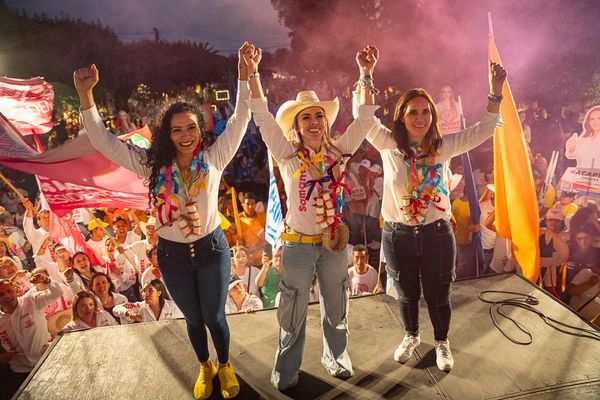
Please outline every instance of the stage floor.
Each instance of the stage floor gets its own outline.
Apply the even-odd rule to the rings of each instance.
[[[309,306],[305,352],[298,386],[283,392],[276,391],[268,384],[277,341],[278,329],[275,310],[228,316],[231,332],[231,360],[242,385],[240,399],[573,399],[600,399],[600,342],[562,334],[550,328],[538,316],[516,309],[509,313],[533,332],[533,343],[527,347],[511,343],[493,325],[488,314],[489,305],[477,300],[478,292],[485,290],[502,290],[533,293],[541,300],[538,309],[555,319],[586,328],[590,327],[565,307],[528,282],[514,275],[500,275],[456,282],[452,290],[453,318],[449,337],[456,364],[450,373],[441,372],[436,368],[432,330],[425,305],[421,307],[421,344],[413,358],[403,365],[395,362],[391,355],[403,337],[397,301],[385,295],[352,299],[350,303],[350,352],[356,375],[345,381],[330,377],[320,363],[322,348],[319,309],[317,304]],[[184,320],[176,320],[96,329],[84,332],[64,334],[54,345],[15,398],[22,399],[193,399],[192,392],[198,370],[198,363],[187,337]],[[519,333],[508,323],[502,323],[513,334]],[[217,383],[212,398],[220,398]]]

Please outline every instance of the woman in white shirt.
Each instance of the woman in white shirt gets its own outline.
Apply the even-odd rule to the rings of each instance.
[[[263,309],[263,304],[260,298],[247,292],[244,283],[239,277],[232,275],[229,286],[228,296],[226,304],[226,313],[228,314],[242,312],[251,312],[257,310]]]
[[[348,236],[348,229],[341,223],[345,169],[345,162],[359,147],[369,130],[375,126],[373,96],[366,96],[361,100],[372,105],[361,104],[358,117],[335,142],[331,130],[339,109],[338,99],[321,102],[313,90],[300,91],[296,99],[285,102],[279,109],[275,118],[268,110],[258,73],[261,53],[259,48],[247,59],[252,97],[250,104],[254,119],[269,150],[279,166],[287,195],[286,231],[281,236],[283,243],[282,263],[283,275],[280,284],[280,301],[278,312],[280,331],[275,363],[271,376],[271,384],[279,390],[284,390],[297,384],[304,349],[306,316],[313,272],[316,268],[320,289],[324,346],[322,363],[330,375],[339,378],[348,378],[353,375],[353,368],[347,349],[348,338],[347,321],[347,289],[349,284],[345,252]],[[357,63],[370,74],[379,58],[377,49],[370,46],[357,54]]]
[[[115,306],[113,310],[115,316],[126,318],[128,322],[145,322],[183,318],[184,316],[174,302],[170,298],[162,282],[158,279],[154,279],[149,282],[142,290],[143,301],[134,303],[124,303]]]
[[[600,168],[600,106],[594,106],[585,114],[583,125],[583,131],[579,136],[575,133],[567,141],[565,145],[566,147],[565,157],[569,159],[576,159],[578,168]]]
[[[90,287],[92,291],[97,297],[105,311],[109,313],[113,318],[117,319],[113,311],[115,306],[128,302],[128,300],[125,296],[115,292],[115,288],[114,284],[108,275],[101,272],[96,272],[90,280]],[[119,318],[118,322],[121,324],[128,322],[123,318]]]
[[[117,325],[116,320],[107,312],[100,308],[96,297],[93,292],[86,291],[82,291],[75,296],[72,307],[72,317],[70,322],[63,328],[63,332],[68,332],[93,328]]]
[[[382,212],[385,223],[382,236],[382,242],[388,274],[392,279],[399,295],[400,309],[404,324],[406,335],[394,354],[394,360],[405,363],[420,343],[419,328],[419,300],[421,296],[421,284],[434,330],[437,367],[444,371],[450,371],[454,363],[447,336],[450,324],[451,310],[449,298],[450,285],[455,267],[456,247],[454,235],[449,221],[451,216],[448,179],[450,159],[479,145],[492,135],[500,120],[499,109],[506,72],[500,65],[490,62],[490,92],[486,114],[481,122],[462,131],[442,136],[438,124],[438,112],[431,95],[423,89],[412,89],[402,95],[397,103],[391,131],[381,124],[369,132],[368,139],[381,153],[384,170],[384,190]]]
[[[246,247],[238,245],[232,248],[233,253],[231,274],[237,276],[242,282],[246,290],[249,294],[259,296],[260,292],[258,287],[256,284],[256,278],[260,273],[260,269],[250,266],[248,260],[248,252]]]
[[[239,393],[239,384],[229,361],[230,334],[224,311],[230,272],[229,246],[220,225],[221,220],[217,207],[219,185],[223,171],[236,153],[248,125],[250,114],[245,101],[249,95],[247,80],[247,67],[241,55],[254,47],[246,42],[239,50],[239,77],[236,107],[223,133],[209,146],[205,141],[208,113],[199,105],[177,101],[165,105],[157,117],[151,146],[148,150],[120,140],[106,130],[94,103],[93,89],[100,79],[95,65],[77,70],[74,75],[75,85],[81,104],[83,122],[93,146],[114,162],[146,179],[150,201],[157,210],[156,229],[159,235],[158,260],[164,282],[170,288],[176,302],[184,313],[190,340],[201,366],[199,376],[194,388],[194,395],[196,399],[211,397],[213,377],[219,376],[222,397],[233,398]],[[220,368],[216,368],[210,361],[206,328],[210,331],[212,341],[216,349]]]

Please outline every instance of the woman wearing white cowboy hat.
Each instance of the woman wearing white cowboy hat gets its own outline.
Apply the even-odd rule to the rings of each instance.
[[[283,241],[283,276],[279,286],[281,295],[278,311],[280,330],[279,340],[271,382],[279,391],[296,385],[304,347],[307,309],[313,272],[316,268],[321,293],[320,302],[324,343],[322,363],[333,377],[347,378],[353,375],[352,363],[347,351],[348,332],[347,327],[347,289],[349,285],[345,249],[349,232],[340,222],[345,161],[360,145],[375,122],[373,114],[377,107],[373,106],[373,93],[363,96],[363,102],[370,105],[361,105],[358,117],[336,143],[331,139],[330,131],[339,109],[338,98],[331,101],[320,101],[314,91],[300,91],[296,99],[285,102],[279,109],[275,119],[268,111],[257,71],[261,58],[261,49],[256,49],[249,60],[245,55],[249,70],[249,79],[252,98],[250,105],[256,123],[270,152],[278,163],[288,196],[286,221],[287,231],[280,236]],[[378,49],[370,46],[357,54],[357,63],[370,76],[378,58]]]

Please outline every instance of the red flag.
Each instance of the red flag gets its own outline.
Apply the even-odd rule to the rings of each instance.
[[[8,123],[3,124],[0,117],[0,162],[14,169],[40,175],[41,189],[51,209],[61,216],[76,208],[83,207],[87,208],[104,207],[148,209],[148,190],[144,183],[144,179],[112,162],[94,148],[85,134],[63,145],[40,154],[36,154],[19,140],[19,133]]]
[[[72,254],[83,251],[89,256],[92,265],[106,267],[106,262],[100,254],[99,254],[87,244],[83,235],[70,214],[62,218],[50,211],[49,226],[49,236],[61,244]]]
[[[34,132],[38,134],[46,133],[51,130],[53,126],[52,117],[54,94],[53,86],[45,81],[42,77],[38,77],[27,79],[17,79],[0,77],[0,110],[22,134],[28,135]]]
[[[26,143],[21,135],[5,116],[0,113],[0,157],[30,158],[38,153],[34,150]]]

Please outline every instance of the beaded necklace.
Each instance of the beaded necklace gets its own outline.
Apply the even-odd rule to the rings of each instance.
[[[187,199],[185,203],[186,210],[181,212],[178,219],[178,224],[186,237],[192,234],[199,235],[202,233],[200,222],[200,217],[192,198],[198,195],[201,190],[207,190],[207,185],[206,178],[209,172],[209,166],[203,160],[203,152],[200,145],[196,148],[190,167],[191,175],[189,180],[184,179],[178,168],[174,170],[173,164],[161,168],[157,183],[154,188],[154,192],[158,201],[158,217],[161,225],[172,225],[176,218],[174,214],[182,208],[179,196],[180,192]]]
[[[344,190],[349,191],[348,186],[344,183],[345,173],[341,171],[345,158],[351,157],[351,154],[342,154],[336,159],[326,154],[321,150],[308,160],[308,150],[299,150],[295,153],[302,164],[293,174],[293,178],[298,178],[303,171],[307,169],[312,178],[306,182],[308,189],[305,198],[306,201],[310,201],[316,188],[315,202],[313,205],[316,209],[316,222],[323,230],[331,226],[331,239],[335,239],[335,227],[341,223],[341,218],[343,217],[342,208],[345,203],[342,196]]]
[[[413,154],[408,160],[404,160],[407,171],[407,189],[408,195],[403,197],[400,211],[408,222],[412,225],[419,225],[425,222],[428,207],[432,204],[439,210],[443,212],[446,210],[438,205],[441,200],[439,193],[446,195],[448,194],[447,190],[441,185],[442,179],[441,173],[443,165],[440,163],[435,164],[435,156],[439,156],[439,152],[432,156],[423,153],[422,149],[416,141],[410,144]]]

